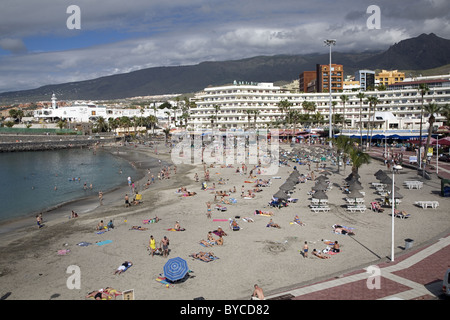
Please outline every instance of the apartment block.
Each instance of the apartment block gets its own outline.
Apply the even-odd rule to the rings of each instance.
[[[337,64],[331,64],[331,72],[330,70],[330,65],[324,65],[316,64],[317,81],[316,88],[317,92],[330,92],[330,87],[332,92],[339,92],[343,90],[344,72],[343,65]],[[330,71],[331,73],[331,85],[329,84],[330,80]]]

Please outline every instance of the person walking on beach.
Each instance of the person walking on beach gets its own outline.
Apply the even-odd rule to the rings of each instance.
[[[307,258],[308,256],[308,245],[306,240],[303,247],[303,254],[304,258]]]
[[[39,229],[43,227],[42,220],[41,216],[40,215],[36,215],[36,217],[37,225]]]
[[[153,258],[155,251],[156,253],[156,242],[153,236],[154,235],[151,235],[149,241],[149,246],[151,255]]]
[[[128,195],[126,193],[125,198],[125,207],[129,207],[130,206],[129,199]]]
[[[103,205],[103,194],[101,190],[99,193],[99,199],[100,205]]]
[[[207,218],[211,218],[211,203],[209,201],[206,203],[207,209]]]
[[[169,243],[169,239],[165,236],[164,236],[160,243],[160,245],[162,248],[163,252],[163,256],[166,257],[168,256],[169,248],[168,250]]]

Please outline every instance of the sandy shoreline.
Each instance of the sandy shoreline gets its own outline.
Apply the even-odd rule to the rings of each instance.
[[[206,217],[206,202],[215,200],[211,190],[201,190],[201,185],[193,180],[195,172],[203,179],[203,166],[178,165],[177,173],[168,180],[161,181],[143,192],[143,203],[129,208],[124,208],[122,190],[117,191],[118,200],[107,203],[76,219],[51,221],[40,231],[34,225],[22,231],[1,235],[2,245],[0,249],[0,297],[10,292],[8,299],[84,299],[88,292],[108,286],[121,290],[134,289],[136,299],[192,299],[199,296],[209,299],[247,299],[252,291],[253,284],[258,283],[267,294],[302,283],[312,282],[327,276],[338,274],[356,267],[373,264],[391,255],[391,223],[390,208],[385,208],[385,213],[376,213],[368,210],[364,213],[350,213],[343,209],[345,196],[339,188],[342,181],[350,172],[350,167],[336,174],[337,166],[331,166],[333,174],[329,177],[333,187],[328,193],[331,211],[327,213],[313,213],[308,207],[310,201],[307,193],[315,183],[311,181],[297,185],[293,197],[299,201],[281,209],[268,208],[268,202],[294,168],[282,165],[277,174],[283,179],[271,179],[272,184],[256,194],[256,198],[247,200],[240,198],[241,185],[247,190],[253,188],[253,184],[243,182],[250,179],[235,172],[235,168],[211,168],[211,181],[208,185],[216,184],[216,190],[228,190],[236,186],[237,193],[231,195],[238,203],[226,205],[228,210],[223,212],[212,209],[212,220]],[[404,239],[412,238],[415,246],[425,245],[429,240],[450,233],[449,199],[438,196],[441,181],[425,180],[422,190],[408,190],[401,185],[404,180],[420,180],[414,171],[406,169],[395,177],[403,197],[400,207],[412,215],[407,220],[395,219],[395,253],[403,253]],[[162,272],[167,259],[160,256],[150,257],[146,248],[151,234],[159,242],[165,234],[170,240],[170,257],[179,256],[186,260],[192,273],[186,281],[167,288],[155,280]],[[325,249],[322,239],[339,240],[343,252],[324,260],[313,257],[303,258],[299,252],[306,240],[310,249]],[[384,168],[380,162],[373,160],[371,164],[360,169],[361,180],[366,194],[365,205],[380,197],[369,184],[377,181],[372,173]],[[220,225],[227,233],[223,246],[203,247],[198,242]],[[66,282],[70,274],[66,273],[68,266],[77,265],[81,273],[81,289],[69,289]],[[230,231],[227,221],[213,221],[213,219],[225,220],[236,216],[253,218],[255,222],[250,223],[239,220],[241,231]],[[357,234],[353,237],[333,234],[331,226],[337,223],[355,228]],[[114,221],[116,229],[101,234],[95,233],[95,226],[100,219]],[[273,221],[281,225],[281,229],[267,228],[268,217],[252,215],[255,209],[274,212]],[[195,260],[188,255],[201,251],[211,251],[220,259],[210,262]],[[441,205],[436,209],[423,209],[413,205],[416,200],[437,200]],[[122,275],[113,275],[114,270],[126,260],[132,260],[133,266]],[[141,169],[146,170],[144,154],[155,157],[152,149],[137,148],[142,158]],[[183,186],[197,194],[191,197],[182,197],[174,191]],[[187,230],[183,232],[166,231],[174,226],[176,220]],[[159,223],[143,225],[143,220],[155,217],[163,218]],[[290,224],[297,214],[306,226]],[[162,152],[157,157],[170,162],[170,153]],[[149,229],[144,231],[130,230],[136,224]],[[307,166],[297,166],[300,173],[307,173]],[[97,241],[112,240],[109,244],[98,246]],[[67,255],[58,255],[58,250],[71,250]],[[93,244],[86,247],[77,246],[81,242],[89,242]],[[228,181],[226,185],[219,185],[219,177]],[[273,178],[260,175],[264,179]]]

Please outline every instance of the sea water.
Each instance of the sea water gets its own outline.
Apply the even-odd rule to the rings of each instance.
[[[79,199],[96,195],[100,191],[105,192],[120,186],[126,186],[128,177],[132,178],[136,171],[130,163],[123,159],[101,150],[95,152],[91,149],[86,148],[82,149],[69,149],[50,151],[0,153],[0,221],[24,217],[52,208],[60,204]]]

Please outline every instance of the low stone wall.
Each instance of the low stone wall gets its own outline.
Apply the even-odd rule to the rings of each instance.
[[[0,137],[0,152],[34,151],[66,149],[69,148],[85,146],[89,146],[97,144],[114,143],[120,141],[122,138],[114,137],[94,138],[90,139],[87,137],[65,136],[15,136],[12,142],[10,137],[8,138],[4,137]]]

